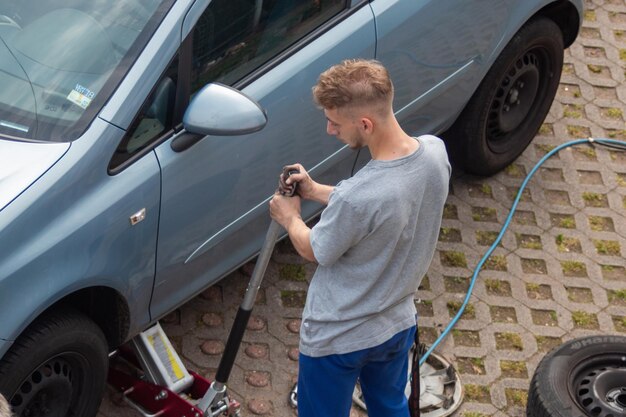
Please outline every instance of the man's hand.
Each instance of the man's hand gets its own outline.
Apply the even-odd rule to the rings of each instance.
[[[300,255],[309,261],[316,262],[316,261],[310,241],[310,230],[303,221],[301,217],[300,199],[297,195],[292,197],[286,197],[277,192],[270,201],[270,214],[273,220],[278,223],[286,229],[295,248]]]
[[[300,212],[301,214],[301,199],[296,194],[292,197],[286,197],[277,192],[270,201],[270,214],[273,220],[274,220],[282,226],[288,231],[290,223],[295,219],[301,219]]]
[[[280,174],[279,178],[280,188],[286,190],[290,190],[294,183],[298,183],[296,191],[296,194],[305,199],[316,201],[327,205],[330,192],[332,191],[333,187],[320,184],[314,181],[302,165],[297,163],[297,164],[288,165],[283,168],[284,171],[295,169],[300,171],[291,175],[285,180]]]

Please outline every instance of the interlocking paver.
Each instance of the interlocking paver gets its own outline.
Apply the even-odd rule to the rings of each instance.
[[[593,334],[626,334],[626,153],[586,145],[565,150],[546,162],[530,182],[507,233],[482,272],[470,301],[471,311],[466,313],[438,350],[456,365],[465,386],[465,401],[455,416],[525,416],[526,391],[532,374],[545,352],[574,337]],[[417,295],[422,340],[432,343],[461,303],[474,267],[498,234],[523,178],[548,151],[571,139],[592,136],[626,140],[626,2],[622,0],[586,0],[587,13],[579,39],[565,54],[565,66],[557,96],[545,123],[532,144],[514,164],[489,179],[454,173],[435,258]],[[243,415],[295,416],[295,412],[288,404],[288,394],[297,377],[298,331],[303,299],[315,266],[300,259],[287,240],[277,245],[253,315],[255,319],[245,335],[230,382],[231,393],[243,404]],[[212,377],[251,270],[250,263],[166,318],[162,324],[190,368]],[[110,391],[101,406],[99,417],[139,415]],[[361,416],[365,413],[355,408],[350,416]]]

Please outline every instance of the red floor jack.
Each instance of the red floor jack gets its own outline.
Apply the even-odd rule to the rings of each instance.
[[[187,370],[161,327],[158,323],[131,340],[130,347],[124,346],[118,350],[117,355],[121,360],[109,369],[108,382],[123,394],[124,398],[143,415],[147,417],[198,417],[239,416],[240,404],[228,396],[226,385],[245,331],[262,280],[276,241],[283,228],[273,220],[270,225],[245,294],[236,316],[213,382],[193,372]],[[294,196],[295,187],[289,190],[283,191],[283,195]],[[298,171],[283,172],[283,179]]]

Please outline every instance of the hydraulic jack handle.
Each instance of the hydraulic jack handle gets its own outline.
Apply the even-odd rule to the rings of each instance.
[[[214,412],[224,408],[225,404],[224,399],[226,391],[226,385],[236,358],[246,328],[251,314],[254,303],[275,244],[280,234],[282,227],[272,219],[269,227],[241,305],[238,310],[221,359],[217,370],[215,379],[206,393],[197,405],[203,411],[205,417],[219,415]],[[279,192],[283,195],[291,197],[296,194],[297,183],[288,189],[282,188],[279,182]],[[295,173],[300,173],[297,169],[283,170],[282,177],[282,182]]]

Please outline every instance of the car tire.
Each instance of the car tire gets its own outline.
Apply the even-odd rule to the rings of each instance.
[[[550,108],[558,87],[563,64],[564,45],[561,31],[554,22],[546,18],[536,18],[525,24],[505,47],[488,72],[453,126],[445,135],[453,163],[468,173],[480,175],[491,175],[506,167],[524,151],[541,126]]]
[[[605,417],[614,417],[626,415],[626,337],[618,336],[591,336],[572,340],[558,347],[543,358],[536,369],[530,384],[527,406],[527,417],[582,417],[586,416]]]
[[[73,310],[63,309],[47,313],[28,327],[25,331],[13,344],[0,363],[0,391],[8,400],[16,416],[35,416],[39,417],[66,416],[92,417],[96,415],[103,396],[108,365],[108,349],[106,340],[100,328],[91,320],[84,315]]]

